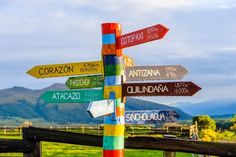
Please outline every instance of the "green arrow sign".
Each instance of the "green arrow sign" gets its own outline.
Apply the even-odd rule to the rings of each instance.
[[[102,90],[72,90],[68,91],[64,90],[65,91],[48,91],[44,93],[41,95],[41,99],[48,103],[87,103],[93,101],[102,100],[103,98],[103,94]]]
[[[102,87],[103,85],[103,76],[101,75],[95,75],[91,76],[87,76],[75,77],[70,77],[66,82],[66,86],[71,89],[76,89],[87,88],[91,88]]]

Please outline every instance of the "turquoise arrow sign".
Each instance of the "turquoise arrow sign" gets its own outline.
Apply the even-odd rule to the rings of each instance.
[[[92,101],[102,100],[103,98],[103,94],[102,90],[73,90],[67,91],[69,90],[65,90],[61,91],[48,91],[42,94],[40,98],[44,100],[45,102],[50,103],[88,103]]]

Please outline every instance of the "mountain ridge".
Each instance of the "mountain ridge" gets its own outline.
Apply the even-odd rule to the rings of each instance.
[[[234,114],[236,114],[236,99],[231,99],[227,98],[229,99],[225,99],[209,100],[205,101],[196,103],[183,102],[179,102],[173,105],[173,106],[183,110],[185,112],[193,116],[207,114],[207,115],[216,116]]]
[[[88,105],[88,104],[71,103],[63,104],[56,104],[46,103],[40,99],[40,95],[46,91],[51,90],[64,90],[69,89],[63,84],[55,83],[50,86],[40,89],[35,90],[29,89],[22,87],[16,87],[0,90],[0,119],[12,119],[16,118],[31,119],[41,119],[49,124],[50,122],[57,123],[103,123],[103,118],[98,118],[94,119],[90,117],[86,110]],[[134,98],[127,98],[126,106],[126,110],[159,110],[170,109],[175,110],[181,115],[181,119],[189,119],[192,117],[181,110],[177,108],[157,103],[138,99]]]

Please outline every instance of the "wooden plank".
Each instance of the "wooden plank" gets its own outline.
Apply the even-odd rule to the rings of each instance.
[[[126,111],[125,114],[125,123],[128,124],[154,124],[166,122],[173,122],[177,121],[177,119],[181,116],[174,110],[133,110],[129,111]]]
[[[45,129],[30,127],[28,128],[23,128],[23,135],[27,140],[42,141],[57,142],[64,143],[75,144],[91,146],[97,146],[102,147],[102,136],[89,135],[85,134],[75,133],[59,131],[53,130]]]
[[[113,113],[114,112],[114,108],[115,104],[114,100],[110,99],[106,100],[94,101],[90,103],[87,109],[87,111],[91,117],[95,118],[109,114]]]
[[[101,75],[91,75],[89,76],[83,76],[75,77],[71,77],[67,80],[65,84],[66,84],[66,86],[70,89],[74,89],[91,88],[102,87],[103,85],[103,76]]]
[[[165,138],[167,139],[162,138],[144,137],[129,137],[129,138],[125,140],[125,148],[138,149],[161,150],[168,151],[184,152],[200,154],[212,155],[221,156],[235,157],[236,155],[236,143],[225,143],[213,142],[193,141],[187,140],[173,139]]]
[[[198,92],[201,88],[195,84],[191,82],[158,82],[154,83],[124,83],[122,86],[122,95],[125,96],[191,96]]]
[[[50,103],[88,103],[92,101],[102,100],[103,98],[103,91],[99,89],[92,89],[88,90],[61,90],[47,91],[40,96],[40,98],[44,100],[45,102]]]
[[[41,65],[35,66],[28,71],[26,72],[30,75],[36,78],[42,78],[59,77],[75,75],[80,75],[97,74],[101,74],[103,73],[103,69],[102,62],[100,61],[92,61],[90,62],[69,63],[59,64]]]
[[[128,47],[133,46],[144,43],[149,42],[155,40],[162,39],[168,31],[169,29],[166,27],[160,24],[159,24],[139,30],[117,37],[117,49],[120,49]]]
[[[24,152],[23,157],[42,157],[42,151],[41,142],[35,142],[35,146],[33,150],[34,151],[29,153],[25,153]]]
[[[35,143],[33,142],[17,139],[0,139],[0,153],[6,153],[19,152],[23,152],[27,153],[32,152],[35,146]]]
[[[126,81],[135,81],[152,80],[175,80],[182,79],[188,72],[183,66],[179,65],[166,65],[162,66],[138,66],[126,67],[125,69]]]
[[[138,149],[161,150],[167,151],[186,152],[190,153],[203,154],[221,156],[236,157],[236,143],[226,143],[212,142],[194,141],[186,140],[157,138],[149,137],[130,137],[125,140],[125,148]],[[75,144],[102,147],[102,136],[89,135],[85,134],[73,133],[44,129],[30,127],[28,128],[23,128],[23,136],[29,140],[38,141],[44,141],[57,142]]]

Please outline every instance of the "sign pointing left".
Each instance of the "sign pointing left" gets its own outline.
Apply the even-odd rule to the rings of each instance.
[[[70,91],[65,90],[63,91],[46,91],[46,92],[42,94],[40,98],[44,100],[45,102],[50,103],[88,103],[92,101],[102,100],[103,98],[103,91],[101,90],[68,90]]]
[[[100,61],[92,61],[90,62],[86,62],[72,63],[56,64],[46,65],[42,65],[36,66],[31,69],[28,71],[26,72],[30,75],[36,78],[43,78],[58,77],[76,75],[81,75],[94,74],[98,74],[103,73],[102,62]]]
[[[95,118],[97,117],[106,115],[114,112],[114,108],[115,104],[114,105],[114,100],[109,99],[107,100],[103,100],[91,102],[87,109],[87,111],[90,115],[91,117]]]

